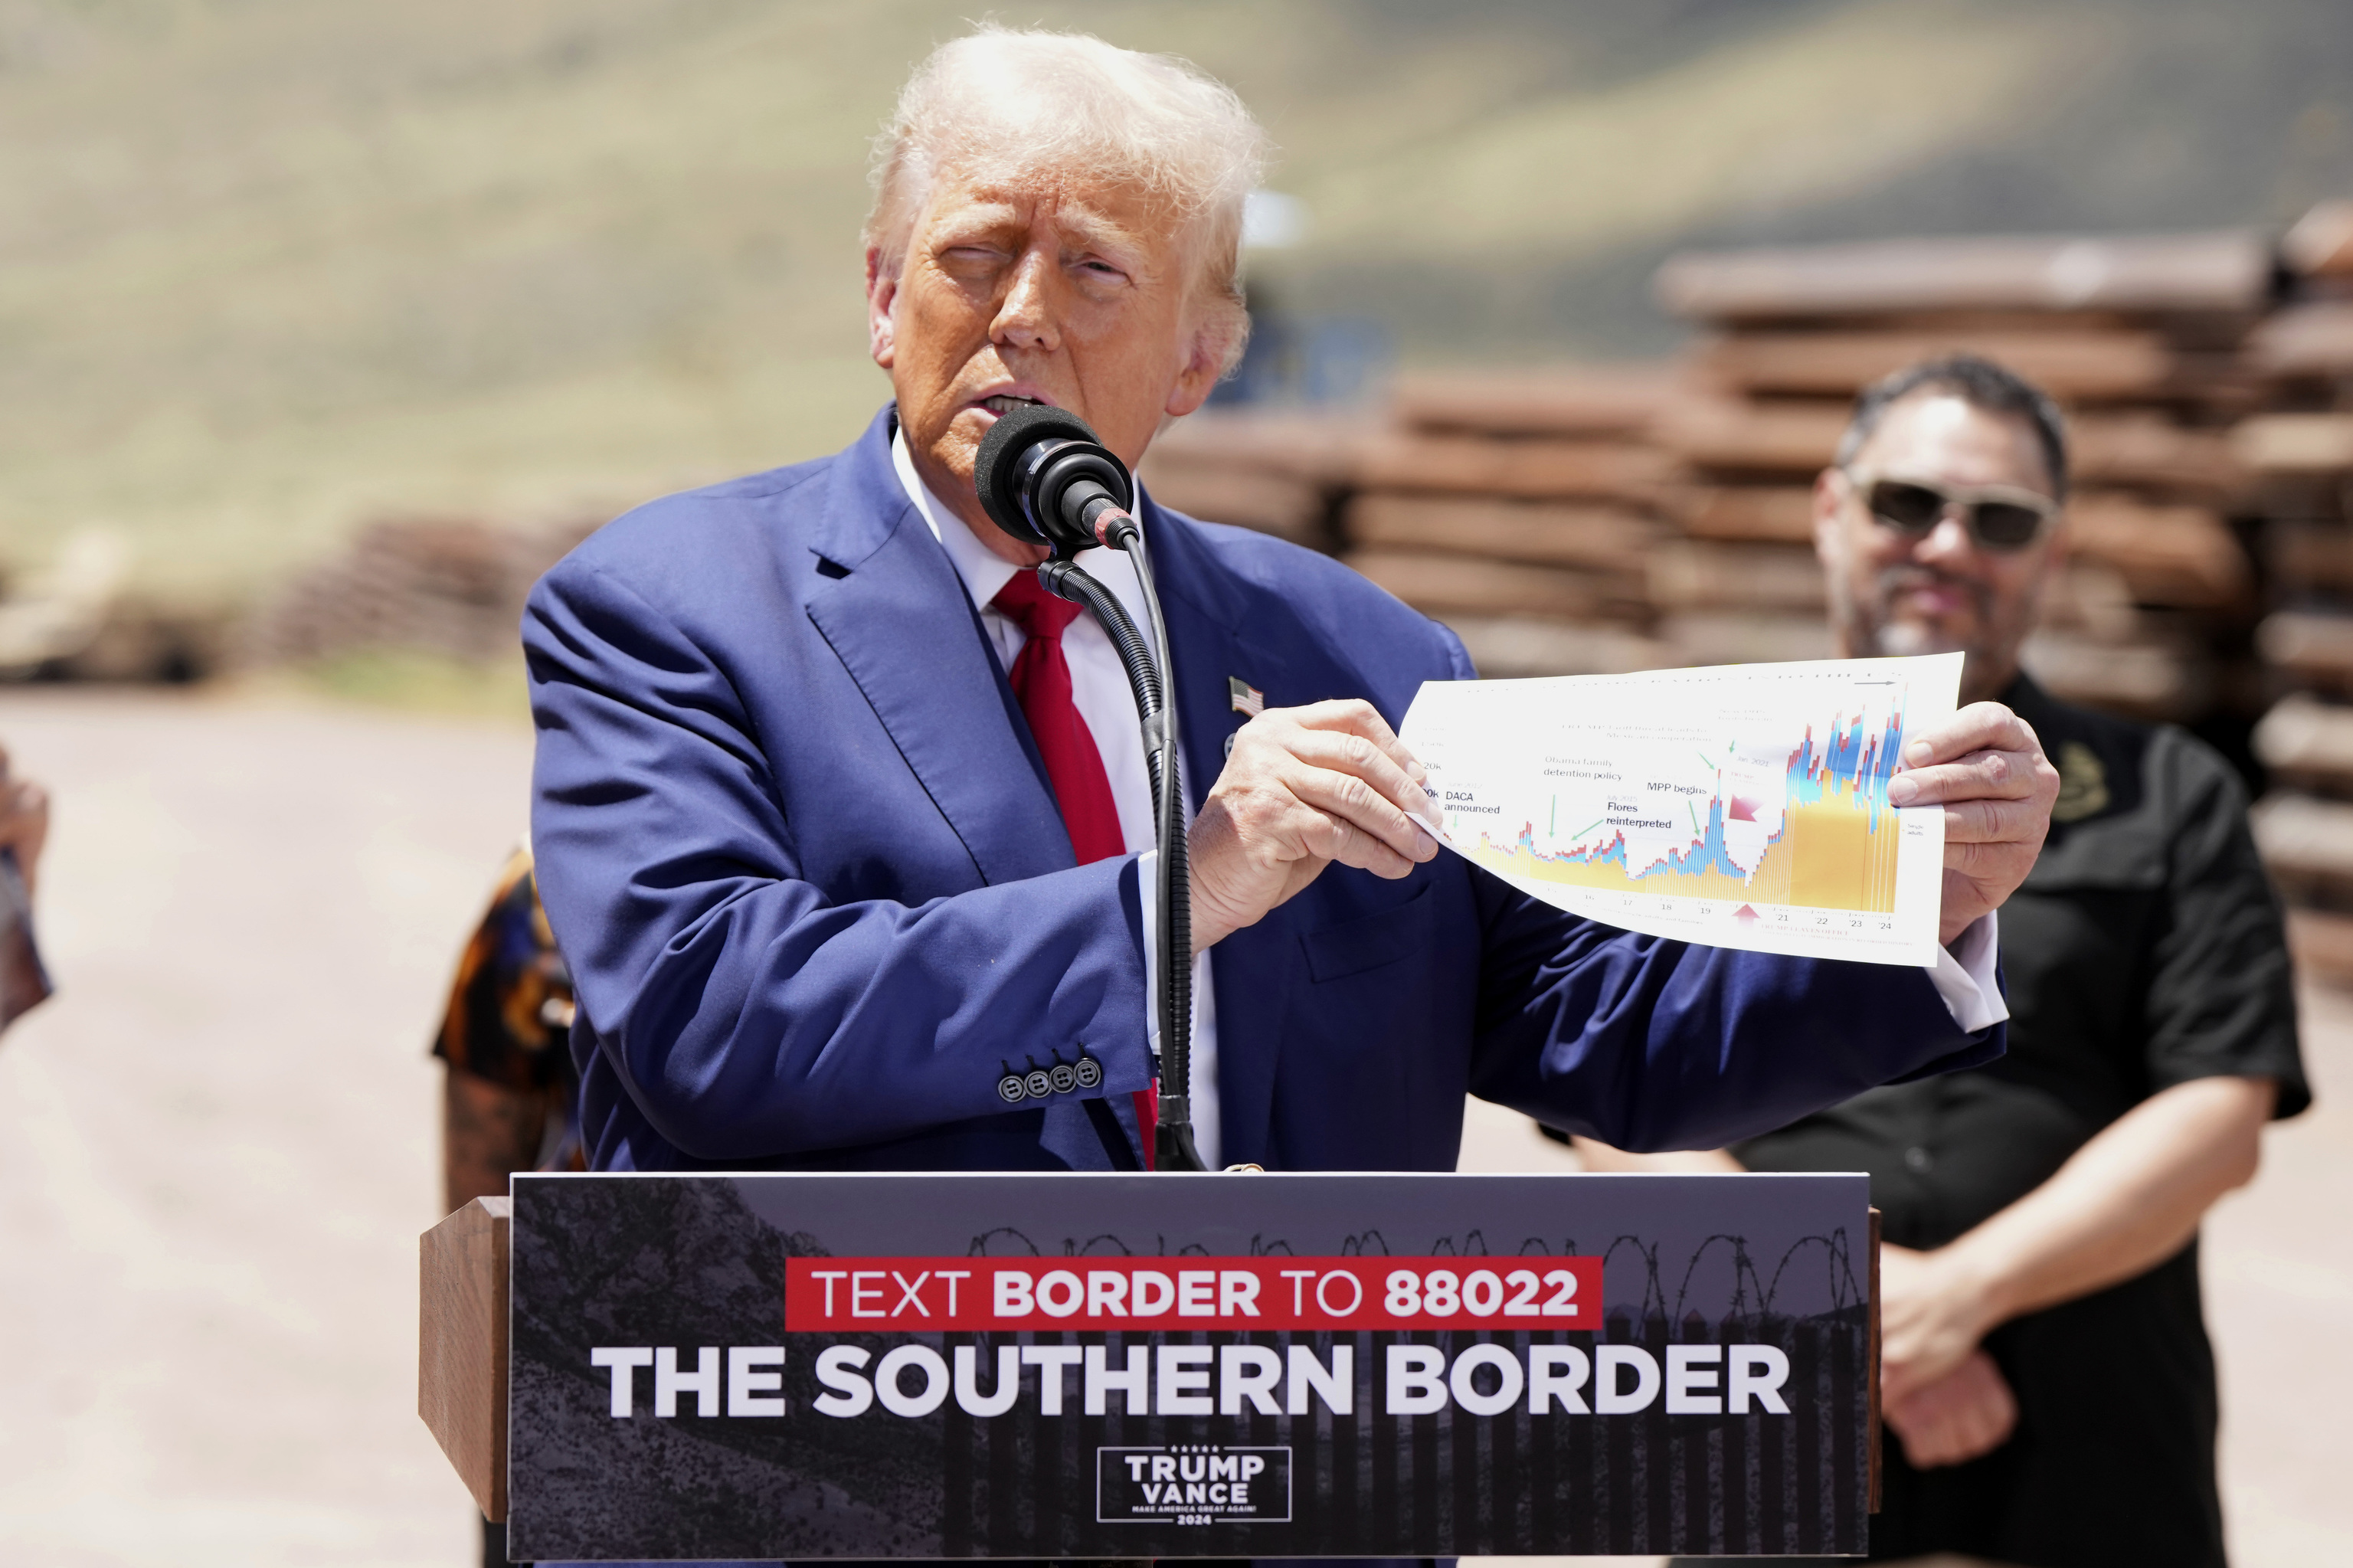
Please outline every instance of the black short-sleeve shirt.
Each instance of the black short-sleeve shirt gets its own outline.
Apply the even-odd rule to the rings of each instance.
[[[1943,1245],[2039,1186],[2092,1136],[2157,1091],[2203,1076],[2275,1078],[2280,1117],[2308,1106],[2282,917],[2247,828],[2245,793],[2223,758],[2179,729],[2138,725],[2061,704],[2022,677],[2003,698],[2034,726],[2063,782],[2046,847],[2023,885],[2000,910],[2000,958],[2011,1017],[2007,1056],[1981,1068],[1878,1089],[1732,1150],[1752,1171],[1868,1171],[1887,1242],[1918,1249]],[[2200,1322],[2194,1245],[2179,1256],[2113,1289],[2008,1324],[1987,1341],[2021,1397],[2021,1428],[2003,1448],[1973,1464],[1915,1476],[1890,1445],[1889,1509],[1875,1524],[1873,1556],[1957,1550],[2016,1563],[2221,1563],[2221,1542],[2212,1470],[2214,1398],[2211,1359]]]

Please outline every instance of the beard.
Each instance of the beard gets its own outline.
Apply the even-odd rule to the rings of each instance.
[[[1833,576],[1832,610],[1843,645],[1856,656],[1897,657],[1960,652],[1967,656],[1960,694],[1964,703],[1997,697],[2017,673],[2018,649],[2036,617],[2040,598],[2039,582],[2019,597],[2006,599],[1987,584],[1917,564],[1905,564],[1882,570],[1869,584],[1867,594],[1856,594],[1844,576]],[[1899,603],[1905,591],[1923,587],[1943,588],[1958,595],[1966,612],[1935,620],[1901,612]]]
[[[1857,641],[1857,644],[1873,657],[1908,657],[1970,651],[1966,641],[1946,636],[1925,623],[1910,620],[1878,620],[1869,625],[1866,636]]]
[[[1848,644],[1860,654],[1886,657],[1913,656],[1957,652],[1982,656],[1987,643],[1999,640],[1994,596],[1987,585],[1930,567],[1908,563],[1886,568],[1875,577],[1864,596],[1841,591],[1836,607]],[[1958,595],[1971,612],[1952,621],[1922,619],[1901,612],[1897,606],[1905,594],[1920,588],[1936,588]]]

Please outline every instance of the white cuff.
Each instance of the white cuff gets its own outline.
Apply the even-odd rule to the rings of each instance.
[[[2010,1017],[1996,977],[1999,950],[1998,912],[1989,912],[1966,928],[1951,945],[1939,945],[1935,964],[1929,968],[1929,978],[1957,1027],[1972,1034]]]

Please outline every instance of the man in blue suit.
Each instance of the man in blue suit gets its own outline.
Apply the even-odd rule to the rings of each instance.
[[[598,533],[538,586],[523,628],[540,735],[533,834],[545,904],[577,983],[584,1131],[597,1169],[1133,1169],[1148,1157],[1152,844],[1134,712],[1100,632],[1044,599],[1026,569],[1044,556],[997,532],[976,501],[971,466],[981,434],[1009,408],[1040,402],[1078,413],[1133,467],[1162,423],[1194,410],[1237,355],[1245,325],[1234,286],[1240,210],[1260,169],[1261,134],[1231,93],[1181,64],[1079,38],[984,31],[941,49],[911,81],[884,148],[866,257],[873,350],[896,392],[862,438],[837,455],[649,504]],[[2002,1048],[1991,913],[2032,864],[2058,783],[2027,727],[2006,709],[1979,704],[1924,738],[1892,794],[1948,810],[1943,959],[1934,972],[1698,948],[1607,929],[1529,900],[1434,844],[1409,813],[1420,770],[1391,729],[1423,681],[1473,676],[1458,640],[1334,562],[1271,539],[1183,517],[1143,504],[1162,593],[1187,756],[1198,994],[1194,1101],[1207,1158],[1283,1169],[1452,1170],[1467,1090],[1626,1148],[1713,1146],[1778,1125],[1875,1083],[1987,1060]],[[1124,557],[1082,560],[1132,599]]]

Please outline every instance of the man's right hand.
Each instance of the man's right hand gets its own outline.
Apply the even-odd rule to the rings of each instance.
[[[1358,699],[1266,711],[1245,725],[1190,832],[1192,945],[1197,953],[1258,920],[1312,883],[1326,865],[1335,862],[1400,879],[1438,853],[1438,842],[1411,812],[1426,812],[1425,772],[1375,708]]]
[[[2007,1441],[2015,1429],[2019,1414],[2014,1393],[1991,1357],[1981,1348],[1972,1351],[1952,1372],[1887,1404],[1883,1418],[1903,1444],[1906,1459],[1915,1468],[1923,1469],[1962,1463],[1982,1456]]]

